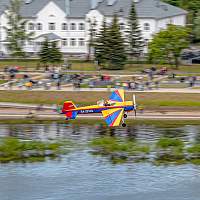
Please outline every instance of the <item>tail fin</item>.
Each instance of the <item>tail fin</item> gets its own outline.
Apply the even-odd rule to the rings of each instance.
[[[77,108],[76,107],[73,103],[72,101],[68,101],[64,102],[64,103],[62,111],[63,113],[70,110]]]

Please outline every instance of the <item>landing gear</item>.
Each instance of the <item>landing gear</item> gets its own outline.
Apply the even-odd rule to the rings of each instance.
[[[125,115],[122,117],[127,118],[128,117],[127,114],[123,114]]]
[[[122,123],[122,127],[126,127],[126,124],[124,123]]]

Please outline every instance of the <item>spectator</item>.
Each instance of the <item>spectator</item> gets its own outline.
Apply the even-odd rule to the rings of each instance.
[[[157,90],[159,87],[159,81],[155,81],[155,86]]]
[[[57,90],[60,90],[61,88],[61,86],[60,79],[57,83]]]

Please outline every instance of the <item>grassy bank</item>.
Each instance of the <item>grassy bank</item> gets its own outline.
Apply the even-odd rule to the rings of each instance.
[[[108,99],[110,92],[92,92],[94,91],[87,92],[83,92],[77,91],[73,92],[53,91],[0,91],[0,102],[28,103],[37,104],[58,104],[62,105],[64,101],[68,100],[72,100],[76,104],[80,106],[83,105],[89,105],[96,104],[97,101],[101,99]],[[181,94],[171,93],[136,93],[138,105],[142,105],[145,110],[166,111],[200,111],[200,94],[185,94],[179,93]],[[133,93],[126,93],[126,100],[132,100]]]
[[[33,69],[38,69],[38,66],[39,60],[33,59],[26,60],[20,59],[10,59],[5,60],[0,60],[0,70],[2,67],[2,69],[6,66],[21,66],[21,69],[24,70],[30,69],[35,70]],[[86,62],[88,61],[80,60],[69,60],[69,62],[72,66],[71,65],[71,70],[93,71],[97,70],[96,69],[94,62],[95,61]],[[193,73],[200,73],[200,69],[199,65],[184,65],[180,66],[178,70],[175,69],[171,66],[167,64],[163,65],[156,65],[157,69],[159,69],[163,67],[167,67],[170,71],[174,71],[176,73],[186,72]],[[154,65],[152,64],[136,64],[132,63],[134,64],[126,64],[124,70],[120,70],[120,73],[127,72],[140,72],[145,69],[151,68]],[[43,66],[41,63],[40,68],[40,70],[45,68]],[[111,71],[107,71],[111,73],[112,73],[112,69]]]
[[[53,142],[33,141],[26,141],[20,140],[16,138],[11,137],[7,137],[5,138],[1,138],[0,141],[0,163],[6,163],[11,161],[20,162],[30,162],[45,161],[45,158],[49,157],[52,158],[56,158],[56,157],[65,152],[60,148],[62,147],[71,144],[68,142]]]
[[[99,119],[80,119],[65,121],[64,117],[63,119],[59,120],[54,119],[48,120],[27,119],[2,119],[0,120],[0,124],[46,124],[58,123],[59,124],[80,126],[84,125],[91,126],[98,126],[96,127],[102,126],[102,127],[110,129],[106,124],[103,118]],[[126,122],[129,126],[152,126],[162,128],[170,128],[181,127],[187,125],[200,125],[200,120],[159,120],[157,119],[153,120],[139,119],[131,120],[127,119]]]
[[[179,164],[192,163],[198,165],[200,164],[200,143],[191,144],[188,148],[185,144],[181,139],[177,138],[168,138],[170,137],[161,138],[154,144],[141,144],[136,140],[131,140],[128,138],[105,136],[99,137],[93,139],[90,143],[90,145],[93,149],[93,154],[102,156],[106,157],[113,163],[134,162],[138,162],[142,161],[151,162],[156,165],[165,164]]]

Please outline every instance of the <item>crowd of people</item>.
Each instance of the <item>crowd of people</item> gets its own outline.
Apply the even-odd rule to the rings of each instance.
[[[36,88],[44,88],[45,90],[49,90],[53,88],[60,90],[66,85],[72,85],[74,89],[78,89],[82,87],[86,87],[91,88],[101,87],[110,89],[111,87],[116,88],[123,88],[127,90],[145,90],[158,89],[163,82],[163,78],[169,77],[167,81],[166,79],[164,82],[173,86],[173,82],[176,82],[188,84],[188,87],[193,87],[197,85],[198,81],[196,76],[187,77],[177,77],[173,72],[169,74],[168,69],[165,67],[158,69],[155,67],[148,69],[143,70],[141,76],[134,76],[131,78],[125,77],[127,78],[122,78],[119,76],[101,75],[103,74],[96,75],[79,73],[71,74],[66,74],[62,72],[61,68],[53,67],[45,67],[44,77],[40,79],[36,79],[31,75],[24,72],[23,74],[17,75],[20,71],[19,65],[14,67],[4,67],[4,73],[0,79],[4,79],[6,76],[9,81],[5,86],[12,90],[14,85],[20,88],[25,88],[29,90]]]

